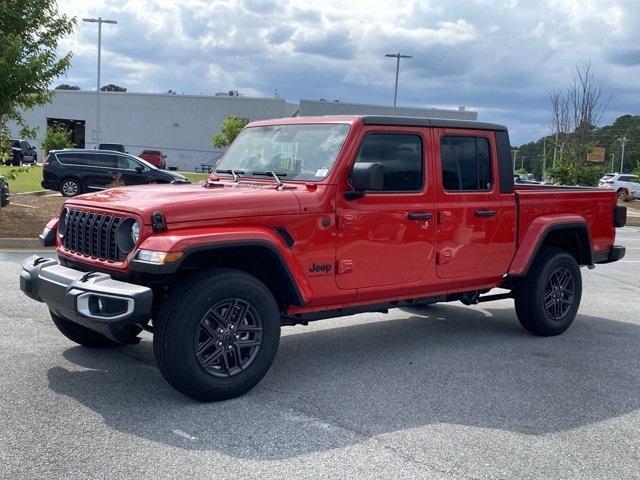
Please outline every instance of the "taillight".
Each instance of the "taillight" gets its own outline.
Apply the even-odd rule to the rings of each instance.
[[[47,161],[45,161],[42,166],[43,168],[47,168],[49,166],[49,162]]]

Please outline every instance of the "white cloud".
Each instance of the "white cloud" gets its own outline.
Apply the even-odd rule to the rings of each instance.
[[[521,142],[542,134],[547,124],[547,91],[565,83],[576,64],[591,60],[597,74],[620,100],[611,103],[611,117],[619,113],[637,113],[640,108],[640,87],[636,80],[640,75],[640,11],[637,0],[350,0],[326,0],[311,2],[296,0],[92,0],[59,0],[59,10],[79,17],[100,16],[117,19],[120,24],[103,26],[103,83],[117,83],[137,91],[165,91],[171,89],[187,93],[212,93],[235,88],[247,94],[270,96],[275,88],[288,99],[311,98],[339,98],[346,101],[388,103],[393,95],[394,65],[383,53],[400,51],[414,56],[402,64],[399,103],[409,105],[464,105],[477,108],[483,120],[500,121],[512,125]],[[96,25],[80,22],[73,36],[65,41],[62,48],[74,50],[74,63],[67,79],[85,88],[95,88]]]

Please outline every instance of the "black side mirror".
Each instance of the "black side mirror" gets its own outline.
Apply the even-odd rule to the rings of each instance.
[[[136,168],[135,166],[135,169],[138,173],[142,173],[144,170],[145,169],[141,166],[137,166]]]
[[[384,170],[383,165],[379,162],[373,162],[369,163],[365,162],[359,162],[354,165],[351,176],[351,183],[354,188],[359,191],[374,191],[383,190],[383,186]]]

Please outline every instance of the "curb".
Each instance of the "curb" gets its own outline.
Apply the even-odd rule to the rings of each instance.
[[[23,192],[16,192],[11,194],[16,196],[19,195],[40,196],[55,195],[59,193],[51,190],[37,190],[39,191]]]
[[[52,248],[53,247],[43,247],[41,240],[38,238],[0,238],[0,249],[8,249],[31,250],[40,250]]]

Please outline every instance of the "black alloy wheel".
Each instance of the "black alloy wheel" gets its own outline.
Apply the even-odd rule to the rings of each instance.
[[[217,377],[231,377],[240,373],[250,366],[256,357],[261,346],[263,328],[260,316],[254,307],[242,299],[233,298],[219,302],[208,311],[200,321],[195,337],[195,350],[198,361],[202,367],[210,374]]]

